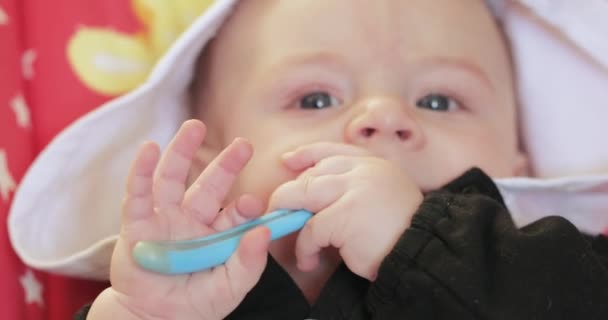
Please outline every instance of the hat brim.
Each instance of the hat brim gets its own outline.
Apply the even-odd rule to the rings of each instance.
[[[237,0],[224,0],[216,2],[179,37],[171,48],[159,61],[145,83],[130,93],[111,101],[79,119],[61,132],[39,155],[23,178],[15,195],[8,220],[10,240],[16,252],[25,263],[36,268],[63,274],[99,279],[107,279],[109,260],[119,227],[122,197],[128,170],[138,148],[145,140],[155,141],[163,148],[170,140],[178,128],[189,116],[186,93],[199,52],[215,34]]]

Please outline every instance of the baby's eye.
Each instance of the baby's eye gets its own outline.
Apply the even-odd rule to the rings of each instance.
[[[340,101],[327,92],[320,91],[318,92],[314,92],[306,95],[301,98],[299,102],[299,107],[303,109],[321,109],[341,104]]]
[[[458,102],[451,98],[445,95],[441,94],[429,94],[416,102],[416,106],[433,111],[437,111],[442,112],[452,111],[458,107]]]

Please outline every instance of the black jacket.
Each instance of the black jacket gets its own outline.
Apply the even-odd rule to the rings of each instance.
[[[498,191],[491,179],[478,169],[472,169],[440,190],[428,193],[410,225],[381,265],[377,280],[371,283],[353,274],[342,264],[326,284],[315,305],[311,307],[286,272],[271,257],[259,282],[239,306],[227,319],[247,320],[252,319],[320,319],[324,320],[345,319],[503,319],[508,320],[531,319],[608,319],[608,239],[601,236],[593,238],[582,235],[571,223],[561,217],[547,217],[520,229],[515,227]],[[75,319],[85,319],[86,307]]]

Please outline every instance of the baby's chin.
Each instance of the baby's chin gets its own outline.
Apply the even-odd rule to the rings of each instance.
[[[416,183],[421,192],[425,195],[433,191],[439,190],[453,180],[455,178],[448,178],[442,177],[444,178],[436,177],[426,177],[428,178],[423,180],[425,181],[417,181]]]
[[[452,167],[446,166],[441,169],[431,170],[431,172],[415,171],[411,176],[420,190],[425,195],[433,191],[439,190],[460,177],[473,168],[481,166],[471,165],[473,166],[456,166]],[[482,170],[491,176],[496,173],[497,170],[494,171],[482,168]]]

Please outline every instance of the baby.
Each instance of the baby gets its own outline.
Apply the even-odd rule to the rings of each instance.
[[[377,0],[285,1],[258,0],[240,2],[214,39],[202,52],[192,86],[192,107],[195,120],[185,122],[162,155],[156,143],[144,143],[135,159],[128,179],[120,237],[111,262],[111,286],[96,298],[86,319],[299,319],[314,317],[323,319],[466,318],[549,318],[562,314],[590,319],[608,311],[605,305],[608,271],[585,237],[563,218],[547,218],[518,231],[513,225],[497,190],[489,178],[525,174],[527,160],[518,146],[516,101],[508,49],[484,1]],[[236,253],[223,265],[207,271],[177,276],[165,276],[143,270],[130,258],[133,246],[139,240],[181,240],[211,234],[242,223],[278,208],[306,209],[316,214],[301,231],[269,244],[270,230],[260,227],[245,234]]]

